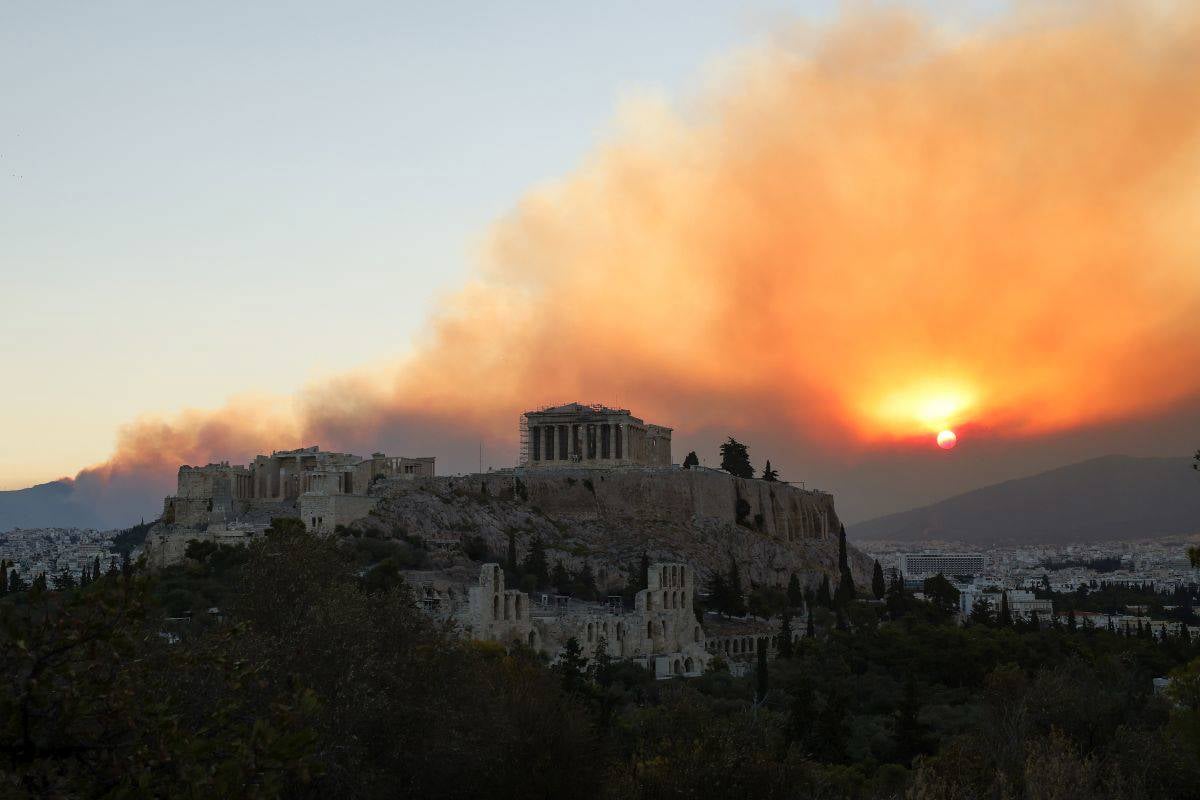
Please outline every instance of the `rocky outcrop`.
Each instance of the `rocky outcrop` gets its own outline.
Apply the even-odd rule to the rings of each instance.
[[[714,570],[727,570],[732,559],[755,584],[785,585],[793,572],[811,586],[827,575],[836,582],[839,522],[831,495],[775,482],[740,479],[718,470],[669,468],[539,469],[379,483],[373,491],[380,499],[372,514],[354,524],[433,540],[481,540],[497,557],[504,558],[511,533],[520,558],[535,537],[541,536],[552,562],[560,558],[572,570],[590,562],[602,586],[620,587],[644,553],[653,561],[677,561],[693,565],[705,577]],[[851,547],[849,558],[856,583],[866,587],[870,580],[871,560]]]

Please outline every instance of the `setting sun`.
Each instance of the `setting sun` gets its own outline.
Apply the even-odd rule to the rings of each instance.
[[[956,446],[957,440],[956,434],[951,430],[942,430],[937,436],[936,440],[939,447],[946,450],[952,449]]]

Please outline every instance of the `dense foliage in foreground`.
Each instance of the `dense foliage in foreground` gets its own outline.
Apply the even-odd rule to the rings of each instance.
[[[363,562],[390,563],[386,544],[327,540],[281,530],[244,551],[196,550],[192,562],[158,576],[111,574],[80,589],[27,591],[0,602],[0,797],[481,797],[638,798],[772,797],[785,798],[1186,798],[1200,795],[1200,664],[1192,643],[1119,636],[1104,631],[949,625],[913,602],[891,604],[895,621],[875,625],[874,610],[863,605],[853,612],[854,631],[825,630],[770,666],[765,697],[753,678],[736,679],[718,668],[700,679],[657,682],[633,665],[573,658],[551,668],[528,651],[460,641],[418,611],[395,572]],[[169,608],[198,593],[220,605],[225,619],[203,614],[187,624],[165,621]],[[1150,678],[1178,671],[1170,698],[1152,695]]]

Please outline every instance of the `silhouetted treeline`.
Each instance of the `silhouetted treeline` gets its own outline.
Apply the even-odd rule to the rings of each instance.
[[[24,589],[0,600],[0,797],[707,798],[1190,798],[1200,788],[1200,663],[1195,642],[1051,626],[953,625],[944,611],[892,585],[878,604],[843,597],[786,629],[806,633],[789,655],[736,679],[718,662],[701,678],[660,682],[633,664],[586,658],[575,644],[554,667],[523,647],[462,641],[418,610],[397,566],[415,555],[412,542],[346,536],[322,540],[285,525],[246,549],[194,546],[186,563],[155,575],[105,573],[85,587]],[[1176,679],[1166,696],[1152,693],[1152,678],[1175,671]],[[545,567],[535,555],[519,568],[539,580]]]

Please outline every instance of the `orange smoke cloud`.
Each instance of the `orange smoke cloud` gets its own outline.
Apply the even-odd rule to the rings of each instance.
[[[991,436],[1027,436],[1146,415],[1200,394],[1200,236],[1200,13],[1139,2],[1059,5],[1052,17],[1018,16],[951,38],[914,14],[881,11],[848,17],[826,31],[794,31],[730,65],[723,78],[683,113],[646,100],[624,110],[619,131],[573,174],[529,194],[491,233],[476,277],[434,315],[429,335],[401,363],[312,388],[280,414],[261,414],[268,404],[132,426],[113,463],[198,462],[219,455],[293,445],[332,431],[331,447],[364,440],[399,419],[415,426],[464,425],[497,438],[514,438],[518,412],[543,403],[593,399],[624,404],[651,419],[686,429],[718,424],[729,429],[771,417],[809,441],[849,440],[866,447],[956,427]]]

